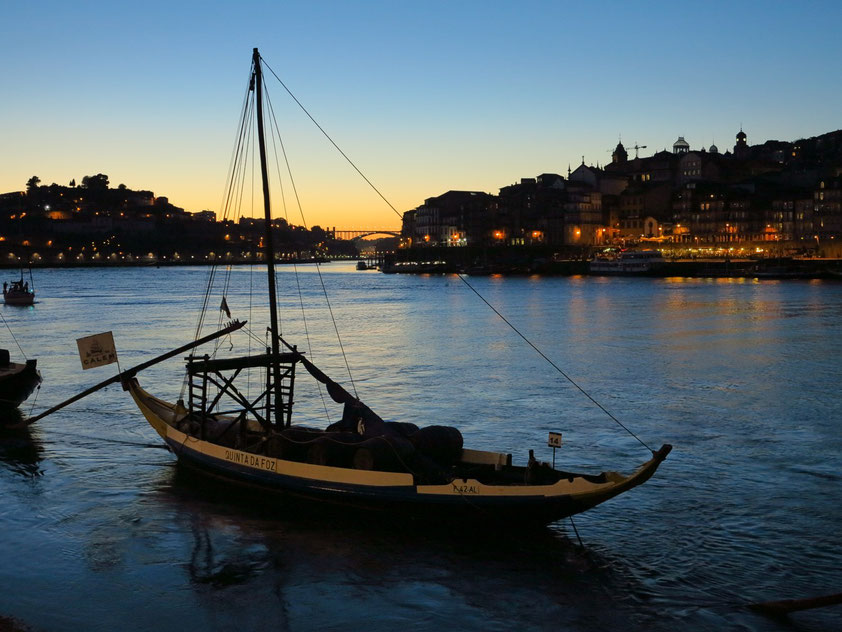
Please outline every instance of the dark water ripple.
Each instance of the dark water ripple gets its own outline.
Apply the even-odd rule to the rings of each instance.
[[[125,393],[115,385],[47,418],[26,432],[0,432],[0,614],[15,616],[42,630],[253,630],[396,630],[804,630],[842,630],[838,608],[799,613],[786,622],[765,619],[744,608],[747,602],[813,596],[842,590],[842,432],[842,400],[837,385],[842,355],[842,284],[815,282],[762,283],[743,280],[524,278],[484,277],[470,281],[554,361],[653,448],[670,441],[676,449],[648,484],[574,520],[585,549],[581,549],[569,520],[537,533],[444,533],[323,512],[218,488],[175,465]],[[556,458],[564,467],[631,470],[649,455],[507,329],[456,277],[379,275],[332,264],[322,268],[359,394],[383,416],[419,424],[455,423],[472,446],[510,452],[522,463],[530,447],[547,460],[546,431],[563,430],[566,445]],[[124,369],[184,343],[191,335],[207,272],[200,268],[111,270],[48,270],[35,273],[40,302],[31,309],[0,307],[27,354],[37,357],[46,381],[34,407],[37,412],[113,374],[110,368],[81,372],[74,339],[113,329]],[[315,360],[346,383],[344,362],[331,342],[332,323],[323,306],[308,316]],[[285,334],[305,347],[292,269],[280,270]],[[229,300],[237,316],[258,323],[264,312],[248,308],[246,291],[264,280],[246,268],[233,271]],[[165,398],[177,398],[182,385],[179,362],[154,366],[140,377],[145,387]],[[297,414],[324,420],[318,393],[302,379]],[[320,307],[321,289],[304,286],[304,302]],[[315,279],[314,268],[301,267],[302,279]]]

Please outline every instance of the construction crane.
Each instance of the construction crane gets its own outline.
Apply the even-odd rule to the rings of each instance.
[[[640,149],[646,149],[647,147],[648,146],[635,144],[632,148],[635,150],[635,157],[636,159],[640,156],[638,154]],[[614,149],[610,149],[606,152],[614,154],[612,153],[616,150]]]

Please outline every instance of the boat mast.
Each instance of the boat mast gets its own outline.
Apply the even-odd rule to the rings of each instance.
[[[283,419],[281,407],[282,402],[280,389],[281,385],[280,368],[277,357],[280,352],[274,262],[274,251],[272,237],[272,230],[271,209],[266,159],[264,131],[262,93],[262,73],[260,56],[257,48],[253,48],[253,54],[258,138],[264,202],[265,225],[264,244],[264,254],[267,265],[270,315],[271,352],[275,359],[271,364],[273,374],[274,392],[274,413],[276,425],[283,425]]]

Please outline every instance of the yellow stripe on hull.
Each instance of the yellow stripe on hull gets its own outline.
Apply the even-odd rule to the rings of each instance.
[[[334,484],[362,489],[393,488],[405,488],[419,499],[449,498],[460,497],[466,500],[490,499],[520,501],[543,499],[550,501],[567,499],[585,508],[594,506],[648,480],[669,451],[671,446],[665,446],[631,475],[624,476],[614,472],[604,473],[604,482],[598,483],[581,476],[575,476],[545,485],[486,485],[475,479],[457,479],[445,484],[415,486],[413,474],[366,470],[311,464],[281,459],[250,453],[202,440],[178,430],[175,425],[188,414],[183,406],[158,399],[147,393],[132,379],[128,387],[136,403],[150,424],[178,455],[180,446],[218,463],[219,469],[225,469],[227,462],[240,472],[249,472],[262,477],[277,475],[317,484]],[[483,454],[488,458],[504,457],[493,453],[468,452],[475,458]]]
[[[296,462],[253,454],[201,440],[180,431],[170,424],[182,418],[188,411],[178,406],[152,396],[135,384],[130,387],[133,398],[151,426],[170,444],[185,446],[204,455],[259,472],[266,472],[324,482],[378,487],[413,486],[413,475],[406,473],[382,472],[325,466]],[[162,414],[171,416],[170,420],[162,419]],[[150,405],[158,409],[153,411]]]

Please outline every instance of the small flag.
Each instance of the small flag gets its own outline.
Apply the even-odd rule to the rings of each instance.
[[[111,331],[81,338],[76,340],[81,362],[84,370],[106,365],[117,361],[117,355],[116,348]]]
[[[225,297],[223,295],[220,308],[225,313],[228,318],[231,318],[231,313],[229,308]]]

